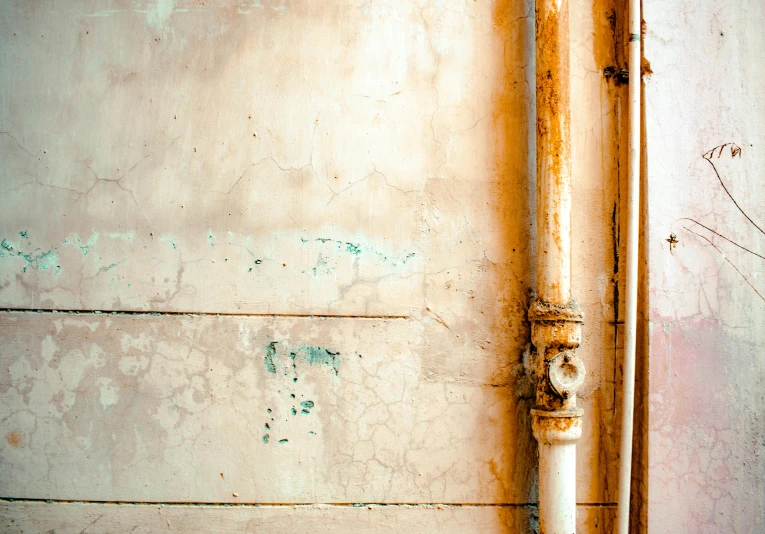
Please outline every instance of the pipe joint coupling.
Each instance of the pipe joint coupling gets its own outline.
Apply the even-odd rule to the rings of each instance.
[[[531,302],[528,314],[528,318],[532,325],[532,342],[541,355],[552,349],[564,350],[577,348],[581,340],[581,326],[585,318],[574,300],[566,306],[559,306],[536,299]]]
[[[560,444],[573,443],[581,437],[582,433],[582,421],[583,409],[549,411],[537,409],[531,409],[532,421],[532,426],[533,434],[539,443],[552,444]]]

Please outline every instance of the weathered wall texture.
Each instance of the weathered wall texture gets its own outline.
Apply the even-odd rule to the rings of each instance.
[[[762,182],[765,165],[765,66],[763,62],[765,11],[761,2],[741,1],[726,5],[713,2],[668,2],[651,0],[644,3],[646,28],[645,55],[653,72],[645,81],[648,195],[649,314],[650,366],[648,506],[648,531],[672,533],[765,532],[765,362],[762,351],[765,338],[765,232],[765,189]]]
[[[314,531],[530,532],[535,525],[536,451],[527,415],[534,395],[521,363],[529,338],[525,314],[533,285],[533,5],[518,1],[257,2],[83,1],[6,2],[0,15],[0,308],[0,371],[0,492],[2,529],[82,531],[186,529],[279,532],[299,527]],[[609,1],[571,3],[574,203],[574,293],[587,317],[581,351],[590,376],[579,397],[587,415],[578,455],[581,530],[609,532],[616,477],[615,387],[617,376],[620,188],[619,166],[623,87],[603,76],[604,68],[624,66],[613,34],[622,23]],[[237,503],[251,506],[189,506],[182,503]],[[99,504],[93,501],[154,503],[158,506]]]

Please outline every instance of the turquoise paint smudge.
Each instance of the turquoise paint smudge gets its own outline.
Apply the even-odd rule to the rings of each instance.
[[[283,439],[279,440],[280,445],[281,444],[289,442],[288,441],[288,439]]]
[[[268,345],[264,359],[264,363],[268,372],[272,374],[276,374],[276,368],[274,358],[276,355],[276,346],[277,342],[272,342]]]
[[[349,242],[345,244],[348,246],[346,248],[347,252],[357,255],[361,254],[362,251],[358,244],[357,245]]]
[[[333,352],[326,348],[303,345],[299,349],[289,352],[290,362],[285,362],[287,366],[291,363],[292,371],[297,375],[297,367],[296,362],[301,361],[313,366],[325,366],[333,369],[336,376],[338,374],[341,361],[340,352]],[[279,357],[276,350],[276,346],[279,342],[270,342],[266,348],[266,353],[264,356],[264,364],[268,373],[273,374],[277,374],[277,361]],[[293,382],[297,382],[297,378],[293,378]]]
[[[24,230],[20,232],[19,235],[24,238],[28,238],[28,231]]]
[[[312,272],[314,276],[318,276],[318,274],[331,274],[331,269],[328,265],[327,260],[320,253],[319,255],[316,264],[317,265],[312,268]]]
[[[403,256],[391,256],[384,254],[380,251],[373,248],[362,248],[361,243],[356,243],[328,238],[319,237],[314,240],[323,244],[334,244],[337,250],[344,250],[348,253],[358,257],[365,253],[374,255],[383,262],[388,263],[393,267],[401,265],[405,265],[416,255],[414,252],[408,253]],[[301,237],[302,243],[307,243],[308,239]]]
[[[59,274],[61,266],[57,265],[59,258],[56,247],[48,251],[41,251],[40,247],[29,253],[24,253],[19,249],[19,245],[9,241],[4,237],[0,244],[0,258],[7,256],[22,259],[30,267],[36,270],[47,270],[57,268],[53,273]]]
[[[88,255],[90,251],[90,247],[95,246],[99,238],[99,234],[96,232],[94,232],[87,241],[83,241],[76,233],[67,238],[63,241],[63,245],[70,245],[79,248],[84,257]]]
[[[268,444],[270,437],[268,434],[264,434],[262,437],[262,443],[264,444]]]
[[[291,409],[291,413],[294,417],[297,413],[297,412],[295,408],[296,407],[292,407]]]
[[[313,408],[315,404],[314,403],[313,401],[307,400],[309,401],[304,401],[300,402],[300,405],[304,408],[308,409]]]
[[[167,243],[171,245],[173,249],[177,249],[178,247],[177,242],[176,244],[177,239],[175,236],[171,235],[163,235],[159,237],[160,241],[162,241]]]
[[[340,364],[340,352],[332,352],[325,348],[319,347],[305,346],[304,344],[298,351],[298,356],[311,365],[323,365],[332,368],[337,376]]]
[[[147,6],[146,15],[146,22],[148,25],[157,29],[165,29],[168,25],[169,19],[174,10],[174,0],[155,0],[151,5]]]
[[[131,231],[132,232],[124,233],[111,233],[107,234],[108,237],[112,239],[119,239],[126,242],[131,241],[134,237],[135,233]]]
[[[211,230],[208,233],[207,240],[210,245],[211,246],[215,246],[214,243],[214,237]]]

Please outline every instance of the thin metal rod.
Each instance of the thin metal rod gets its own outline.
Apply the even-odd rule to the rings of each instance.
[[[638,277],[638,264],[640,208],[641,117],[641,0],[629,0],[629,104],[628,169],[628,194],[627,227],[625,343],[623,370],[623,392],[618,501],[618,534],[625,534],[629,533],[632,449],[634,417],[635,375],[636,362]]]

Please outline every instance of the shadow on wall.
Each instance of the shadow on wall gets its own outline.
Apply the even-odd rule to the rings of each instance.
[[[495,80],[489,144],[494,147],[494,181],[491,193],[496,207],[496,224],[504,249],[502,256],[504,263],[498,271],[494,286],[503,302],[493,319],[494,329],[514,332],[515,338],[505,345],[516,350],[505,355],[511,371],[508,375],[512,383],[507,390],[511,412],[506,425],[505,461],[509,464],[508,496],[518,503],[532,503],[537,501],[537,444],[532,435],[530,413],[535,401],[534,385],[523,368],[523,347],[529,343],[529,327],[527,311],[535,280],[534,260],[535,232],[534,220],[536,160],[534,37],[534,7],[532,2],[501,0],[495,3],[493,18],[494,29],[502,47],[493,55]],[[536,506],[529,509],[529,520],[532,527],[536,524]],[[483,61],[485,52],[479,50],[475,61]]]

